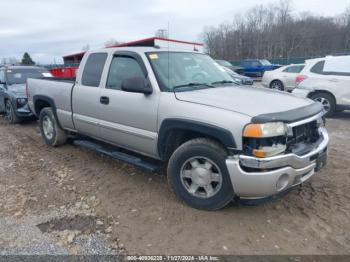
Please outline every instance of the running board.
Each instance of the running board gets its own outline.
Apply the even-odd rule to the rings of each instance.
[[[122,149],[117,148],[98,141],[84,140],[73,140],[73,144],[80,147],[94,151],[101,154],[106,155],[114,159],[126,162],[139,168],[149,172],[158,172],[161,167],[161,163],[152,163],[152,161],[147,161],[137,156],[132,155],[121,151]]]

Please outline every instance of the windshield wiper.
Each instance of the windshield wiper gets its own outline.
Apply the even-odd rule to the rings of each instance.
[[[234,81],[226,80],[222,80],[220,81],[213,82],[211,83],[212,85],[217,84],[231,84],[231,83],[235,84],[235,82]]]
[[[201,86],[205,86],[211,88],[215,88],[215,86],[205,83],[202,83],[193,82],[185,84],[175,86],[174,85],[173,90],[184,87],[188,87]]]

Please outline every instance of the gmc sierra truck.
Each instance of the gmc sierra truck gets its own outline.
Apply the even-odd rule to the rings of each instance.
[[[167,176],[170,186],[178,198],[194,208],[209,210],[220,209],[235,199],[260,199],[281,194],[306,181],[326,164],[329,138],[322,117],[324,113],[322,105],[309,99],[295,97],[291,94],[250,87],[237,86],[225,70],[211,58],[203,53],[150,46],[152,47],[128,47],[110,48],[86,52],[78,70],[76,79],[28,79],[27,86],[30,110],[39,118],[40,129],[43,139],[48,145],[59,146],[65,143],[68,135],[79,134],[121,148],[125,151],[137,153],[166,164]]]

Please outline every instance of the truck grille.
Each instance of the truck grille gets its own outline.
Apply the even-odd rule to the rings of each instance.
[[[318,128],[319,126],[316,120],[308,123],[293,127],[293,135],[287,137],[287,151],[295,153],[305,153],[305,152],[310,145],[312,145],[319,140],[319,135]]]

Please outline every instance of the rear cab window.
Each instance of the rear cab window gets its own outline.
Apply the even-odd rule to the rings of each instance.
[[[82,76],[82,85],[87,86],[94,87],[98,87],[100,86],[101,78],[103,71],[107,58],[107,53],[93,53],[89,55],[85,64]]]

